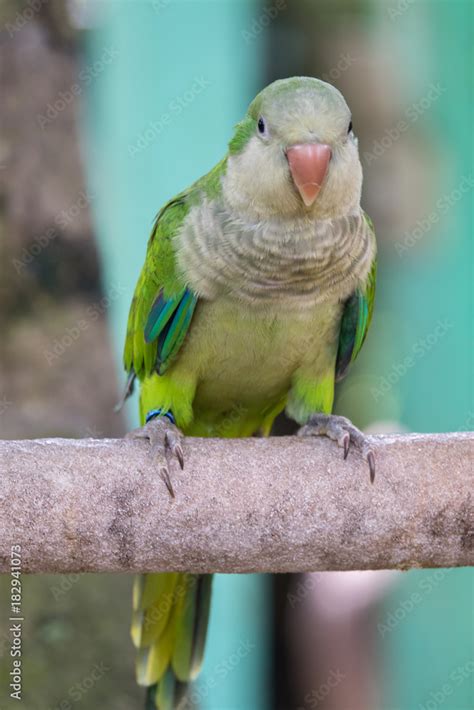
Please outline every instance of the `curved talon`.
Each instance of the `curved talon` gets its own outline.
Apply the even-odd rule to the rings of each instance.
[[[343,456],[345,461],[347,458],[351,444],[360,451],[368,463],[370,474],[370,482],[373,483],[375,478],[375,455],[372,449],[369,447],[367,439],[363,433],[352,424],[350,420],[345,417],[334,415],[320,414],[312,414],[307,424],[298,431],[298,435],[303,436],[326,436],[332,440],[337,441],[338,445],[343,448],[344,452]]]
[[[160,470],[160,474],[172,498],[175,498],[175,495],[173,487],[171,481],[170,477],[169,472],[166,468],[162,467]]]
[[[184,470],[184,454],[181,446],[177,445],[174,450],[174,452],[178,460],[181,470]]]
[[[369,465],[370,475],[370,481],[373,485],[374,482],[376,469],[375,466],[375,456],[373,451],[371,450],[370,449],[367,453],[366,457]]]
[[[177,460],[181,469],[184,470],[184,454],[181,442],[182,435],[180,431],[173,422],[170,421],[168,417],[157,416],[147,422],[144,426],[129,432],[125,437],[129,439],[145,439],[149,442],[150,450],[149,455],[153,462],[158,465],[160,475],[171,497],[175,499],[175,492],[171,481],[170,466],[171,461],[169,457],[174,456]]]
[[[343,438],[343,442],[342,440],[344,451],[344,460],[346,460],[349,452],[350,444],[350,434],[346,433]]]

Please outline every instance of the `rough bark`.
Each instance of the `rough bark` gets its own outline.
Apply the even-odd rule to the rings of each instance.
[[[177,497],[171,499],[144,442],[117,440],[49,440],[0,442],[0,571],[9,571],[11,545],[21,545],[24,572],[147,571],[183,570],[197,572],[292,572],[308,570],[339,570],[461,566],[473,564],[472,468],[474,456],[474,433],[373,437],[378,470],[374,485],[370,485],[367,465],[354,450],[344,463],[340,449],[330,441],[292,437],[238,440],[185,439],[185,471],[173,461],[170,468]]]

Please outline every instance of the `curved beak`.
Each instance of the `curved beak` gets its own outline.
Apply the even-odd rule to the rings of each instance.
[[[303,144],[293,145],[287,149],[286,153],[293,180],[306,206],[309,207],[313,205],[319,192],[325,178],[332,153],[330,146],[318,143]]]

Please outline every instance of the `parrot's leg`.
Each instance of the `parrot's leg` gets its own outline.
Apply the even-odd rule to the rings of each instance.
[[[366,436],[345,417],[341,416],[316,413],[311,416],[307,424],[298,431],[298,436],[326,436],[332,440],[336,441],[340,447],[344,449],[344,459],[346,459],[348,454],[351,443],[360,450],[362,454],[368,463],[370,472],[370,479],[373,484],[375,476],[375,455]]]
[[[171,496],[175,497],[174,489],[171,482],[169,466],[171,457],[176,457],[182,470],[184,468],[184,456],[182,444],[182,440],[183,436],[181,432],[171,419],[166,415],[162,416],[155,416],[148,421],[144,426],[133,430],[126,434],[126,438],[133,439],[144,439],[149,441],[150,447],[150,454],[154,461],[156,461],[160,467],[160,473]]]

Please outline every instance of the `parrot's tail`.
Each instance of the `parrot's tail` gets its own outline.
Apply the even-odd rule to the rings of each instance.
[[[141,574],[135,578],[133,593],[133,612],[131,634],[134,645],[138,650],[136,662],[136,675],[138,684],[148,688],[146,710],[175,710],[185,696],[189,683],[197,677],[202,665],[209,615],[212,580],[212,575],[194,575],[182,573]]]

